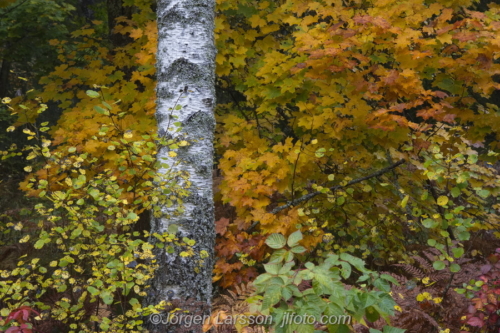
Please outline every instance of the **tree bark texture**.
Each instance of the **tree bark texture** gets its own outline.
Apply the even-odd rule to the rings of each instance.
[[[215,61],[216,49],[214,41],[214,30],[215,0],[158,0],[157,7],[158,40],[157,63],[157,115],[159,135],[171,138],[182,137],[190,145],[177,149],[177,157],[169,157],[168,147],[159,148],[158,159],[172,167],[173,171],[184,171],[189,173],[189,196],[183,199],[185,209],[181,215],[175,216],[173,212],[175,207],[162,209],[170,218],[153,218],[151,224],[152,232],[164,233],[173,224],[178,226],[177,236],[181,239],[187,237],[196,241],[194,256],[184,257],[179,256],[180,248],[171,254],[163,250],[157,254],[157,260],[160,265],[148,291],[147,304],[156,304],[163,300],[178,300],[189,308],[193,306],[193,301],[200,312],[195,314],[208,315],[212,296],[212,272],[214,261],[215,230],[214,225],[214,210],[212,186],[213,148],[213,135],[215,124],[213,109],[215,105]],[[189,330],[165,328],[146,323],[148,329],[152,332],[201,332],[202,324],[190,326]],[[174,128],[170,128],[174,122],[180,122],[182,130],[176,133]],[[207,259],[200,255],[201,250],[208,254]],[[176,105],[183,106],[178,111]],[[160,172],[168,171],[161,168]]]

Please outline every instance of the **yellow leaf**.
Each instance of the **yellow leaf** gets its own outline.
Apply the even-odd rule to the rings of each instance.
[[[409,195],[406,195],[404,199],[402,200],[400,205],[401,205],[402,208],[405,208],[409,199]]]
[[[30,239],[30,235],[26,235],[26,236],[19,240],[19,243],[25,243]]]
[[[28,166],[24,167],[24,170],[27,172],[31,172],[32,171],[32,167],[31,166]]]
[[[35,133],[30,130],[26,128],[24,130],[23,128],[23,133],[30,135],[35,135]]]
[[[437,200],[437,204],[441,206],[443,206],[447,204],[449,200],[448,197],[444,196],[440,196]]]
[[[14,126],[10,126],[7,128],[7,132],[11,132],[15,130],[15,127]]]
[[[178,153],[171,151],[168,153],[170,157],[175,157],[178,155],[176,154]]]
[[[264,20],[258,15],[253,15],[248,21],[250,22],[252,27],[254,28],[260,26],[264,26],[267,24],[265,20]]]
[[[71,178],[67,177],[65,180],[65,182],[68,186],[72,187],[73,185]]]

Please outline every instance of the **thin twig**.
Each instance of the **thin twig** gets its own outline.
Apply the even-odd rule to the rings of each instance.
[[[332,192],[336,190],[341,188],[350,186],[371,178],[380,176],[385,173],[397,167],[405,162],[405,160],[401,160],[389,166],[376,172],[361,178],[356,179],[349,182],[345,185],[337,185],[329,188]],[[286,204],[282,206],[276,208],[271,211],[272,214],[276,214],[281,211],[288,208],[293,207],[318,195],[323,193],[319,191],[316,191],[303,196],[297,199],[290,201]]]
[[[401,160],[389,166],[371,174],[351,181],[344,185],[337,185],[329,188],[332,192],[339,189],[353,185],[372,178],[380,176],[405,163],[405,160]],[[284,205],[277,207],[271,211],[271,214],[276,214],[282,211],[282,210],[296,206],[301,203],[309,200],[320,194],[324,192],[316,191],[303,196],[294,200],[289,201]],[[251,231],[256,225],[260,223],[259,221],[255,221],[250,227],[247,231]]]

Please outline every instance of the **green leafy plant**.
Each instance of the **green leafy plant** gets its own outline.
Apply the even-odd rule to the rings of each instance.
[[[36,213],[28,229],[22,222],[10,223],[14,229],[22,233],[19,243],[28,245],[35,250],[21,257],[14,269],[0,270],[0,305],[4,316],[16,309],[36,309],[44,322],[54,322],[68,332],[110,331],[114,332],[141,331],[144,316],[162,310],[167,304],[166,300],[156,305],[142,306],[142,299],[156,268],[154,250],[160,248],[172,252],[178,250],[181,257],[191,256],[194,241],[185,237],[179,239],[174,228],[160,235],[133,230],[141,211],[151,209],[155,217],[163,216],[162,207],[176,204],[182,210],[182,199],[188,189],[178,185],[178,180],[188,175],[181,172],[170,172],[170,167],[155,158],[157,145],[166,145],[173,151],[188,142],[164,138],[153,135],[138,135],[122,127],[121,119],[125,113],[117,112],[113,104],[105,101],[101,93],[89,89],[86,95],[99,102],[94,106],[95,117],[100,119],[100,133],[111,131],[122,138],[107,142],[107,153],[114,155],[115,164],[100,168],[100,158],[80,151],[80,147],[70,147],[64,152],[51,149],[51,141],[45,134],[49,129],[44,123],[41,128],[34,123],[23,125],[23,131],[31,143],[20,152],[30,164],[24,170],[30,173],[25,185],[38,195],[34,209]],[[123,182],[124,174],[131,176],[129,182]],[[43,112],[47,107],[40,103],[38,111]],[[7,156],[19,155],[14,148]],[[164,176],[159,174],[160,167],[168,174]],[[93,141],[103,141],[100,137],[94,135]],[[31,110],[23,105],[18,105],[22,109]],[[140,166],[141,174],[134,168]]]
[[[262,313],[273,315],[273,327],[277,333],[298,331],[303,332],[314,332],[321,327],[326,327],[329,332],[349,332],[352,323],[366,323],[366,319],[372,322],[382,318],[388,322],[396,304],[390,295],[390,283],[397,283],[394,278],[386,274],[380,274],[366,268],[364,261],[347,253],[340,254],[326,253],[314,263],[305,256],[306,249],[299,244],[303,237],[301,231],[295,231],[287,239],[281,234],[271,234],[266,240],[266,244],[274,250],[268,262],[264,266],[266,272],[257,277],[254,283],[257,293],[262,295],[261,306]],[[359,287],[345,285],[344,281],[355,281]],[[293,317],[301,319],[295,321]]]

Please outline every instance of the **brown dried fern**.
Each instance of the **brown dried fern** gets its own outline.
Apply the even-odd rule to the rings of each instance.
[[[385,272],[394,277],[401,285],[392,287],[393,298],[401,309],[401,311],[397,311],[391,322],[392,326],[407,329],[406,333],[435,332],[449,328],[451,333],[460,333],[461,319],[470,302],[462,295],[455,292],[453,288],[458,287],[476,277],[478,263],[474,263],[471,259],[461,258],[454,261],[462,267],[459,272],[453,273],[447,268],[437,272],[431,264],[438,258],[439,250],[432,248],[420,249],[419,254],[412,256],[413,264],[397,264],[392,266],[400,269],[399,273],[391,272]],[[417,296],[423,293],[429,293],[431,299],[417,301]],[[380,328],[381,323],[373,323],[373,327]],[[423,283],[423,278],[428,278],[428,282]]]
[[[214,332],[219,333],[236,333],[237,331],[234,325],[220,324],[215,324],[218,322],[225,322],[221,319],[225,316],[229,316],[233,318],[238,318],[241,316],[248,316],[250,311],[250,306],[246,299],[254,295],[255,289],[251,283],[242,283],[242,284],[234,286],[235,291],[226,290],[227,294],[222,294],[215,298],[213,302],[213,307],[212,311],[211,322],[206,328],[211,327]],[[267,333],[266,329],[261,326],[250,326],[242,328],[242,332],[249,333]]]

